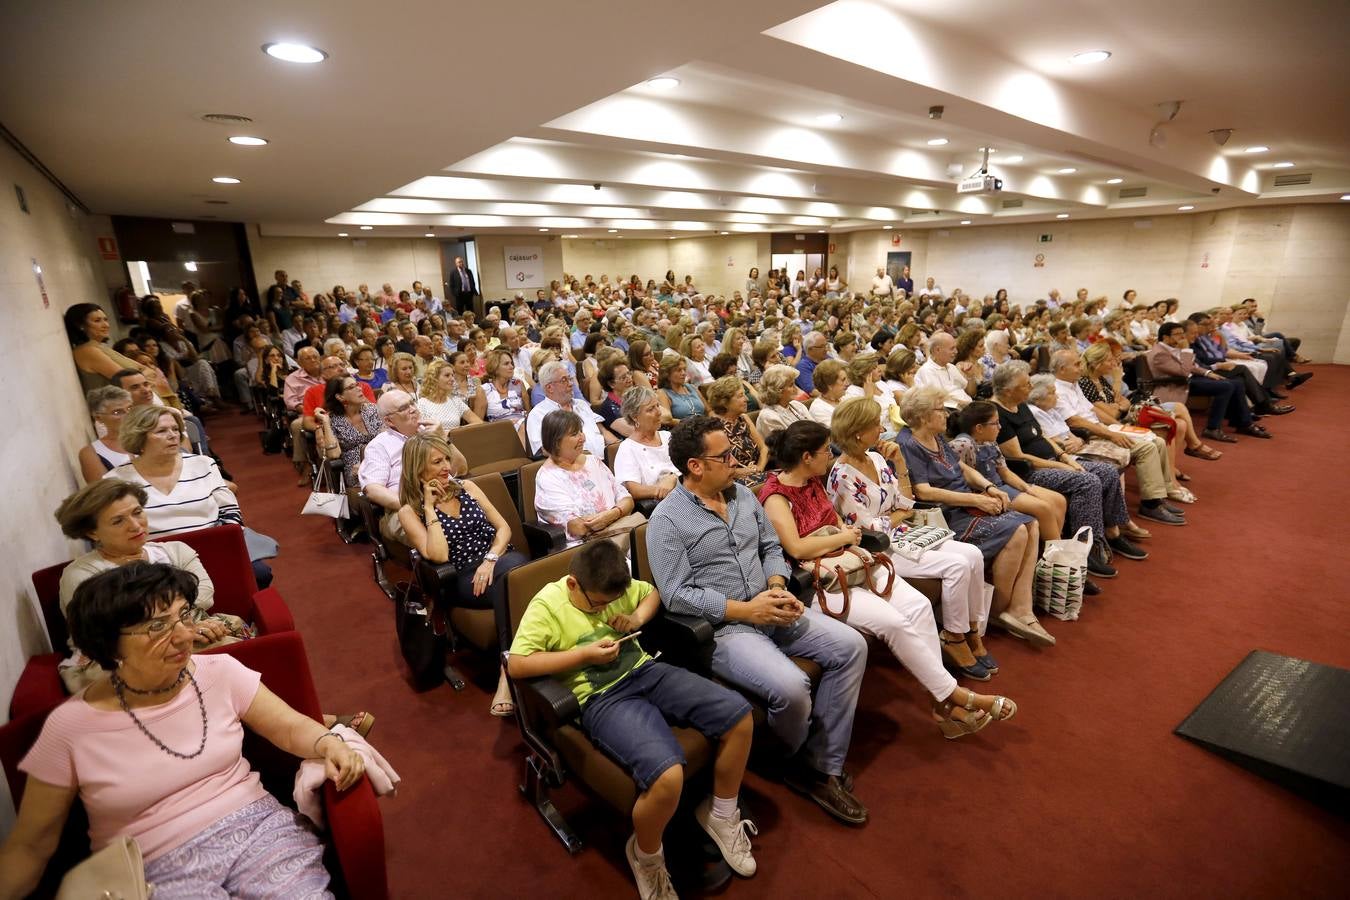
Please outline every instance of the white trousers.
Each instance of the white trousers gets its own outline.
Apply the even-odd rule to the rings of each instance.
[[[1259,359],[1253,359],[1249,360],[1233,360],[1236,364],[1249,368],[1257,381],[1263,384],[1268,370],[1268,364],[1265,360]]]
[[[938,547],[925,551],[918,562],[911,561],[896,552],[888,554],[898,576],[908,578],[937,578],[943,581],[942,597],[943,629],[952,634],[966,634],[971,623],[977,623],[979,635],[985,634],[992,594],[984,590],[984,560],[980,549],[972,544],[950,540]]]
[[[858,631],[881,640],[937,701],[945,700],[957,688],[957,681],[944,669],[936,624],[931,605],[926,597],[897,577],[888,601],[864,587],[850,587],[850,608],[846,622]],[[828,608],[837,611],[843,608],[842,593],[826,593]]]

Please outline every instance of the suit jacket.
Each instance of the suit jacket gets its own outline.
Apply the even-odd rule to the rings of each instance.
[[[465,275],[462,279],[459,268],[451,271],[449,281],[452,292],[457,296],[472,296],[477,293],[475,276],[467,266],[464,270]]]
[[[1226,361],[1226,353],[1219,342],[1212,335],[1199,338],[1191,344],[1191,348],[1194,352],[1197,360],[1203,365],[1211,367]]]
[[[1162,342],[1158,342],[1144,354],[1153,380],[1153,396],[1161,402],[1185,402],[1189,392],[1189,380],[1191,376],[1203,376],[1205,370],[1196,364],[1193,352],[1189,350],[1176,351]]]

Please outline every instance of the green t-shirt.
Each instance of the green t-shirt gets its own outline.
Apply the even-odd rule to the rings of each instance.
[[[525,656],[542,651],[565,651],[607,638],[618,639],[624,636],[608,625],[607,620],[619,614],[631,615],[653,589],[652,585],[635,579],[621,596],[596,613],[584,612],[571,603],[565,577],[545,586],[533,599],[525,611],[510,649],[510,654]],[[554,675],[571,690],[583,706],[592,697],[616,683],[637,667],[652,660],[638,644],[637,639],[622,643],[617,659],[605,665],[590,666]]]

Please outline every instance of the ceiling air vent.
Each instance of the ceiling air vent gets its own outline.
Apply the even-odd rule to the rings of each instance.
[[[1118,196],[1121,199],[1135,199],[1147,196],[1148,187],[1131,187],[1120,189]]]
[[[251,118],[243,115],[231,114],[212,113],[201,116],[204,121],[220,124],[233,125],[248,124],[254,122]]]
[[[1283,187],[1307,185],[1311,183],[1312,178],[1310,173],[1294,174],[1279,175],[1275,176],[1273,183],[1273,187]]]
[[[1007,199],[1002,201],[1001,206],[1004,209],[1012,209],[1024,207],[1024,200],[1020,199]]]

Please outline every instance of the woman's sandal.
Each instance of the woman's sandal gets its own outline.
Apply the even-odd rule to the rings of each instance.
[[[1186,474],[1179,471],[1174,470],[1174,477],[1177,481],[1182,482],[1188,482],[1192,480],[1190,476]]]
[[[989,725],[993,720],[992,716],[974,706],[974,692],[967,690],[967,702],[960,707],[950,698],[934,705],[934,715],[938,717],[936,721],[944,738],[951,740],[977,733]],[[961,708],[974,715],[969,715],[964,719],[953,718],[952,713],[956,708]]]
[[[366,711],[360,711],[354,714],[335,716],[335,724],[341,724],[350,728],[363,738],[367,737],[372,729],[376,719],[373,714]]]
[[[511,717],[514,713],[514,705],[513,700],[509,699],[502,699],[494,700],[490,709],[490,714],[495,717]]]
[[[989,681],[990,672],[973,654],[968,646],[964,635],[953,635],[944,630],[939,633],[942,651],[948,665],[967,677],[979,681]]]

